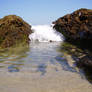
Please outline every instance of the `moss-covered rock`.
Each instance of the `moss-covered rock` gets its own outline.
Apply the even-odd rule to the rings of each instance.
[[[90,44],[91,46],[92,38],[92,10],[90,9],[82,9],[84,8],[80,9],[70,14],[68,14],[60,18],[54,22],[53,23],[55,24],[54,27],[57,31],[61,32],[65,37],[67,41],[79,42],[77,43],[81,44],[79,43],[85,43],[84,47],[87,43],[88,43],[91,48]]]
[[[7,16],[3,17],[5,18],[0,19],[0,47],[4,47],[2,48],[13,46],[13,45],[22,41],[28,42],[29,40],[29,36],[28,38],[29,34],[31,34],[32,33],[31,26],[27,23],[21,18],[18,16],[14,15],[11,15]]]

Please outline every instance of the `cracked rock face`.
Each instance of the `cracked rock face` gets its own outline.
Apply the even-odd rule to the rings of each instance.
[[[14,15],[11,15],[7,16],[3,17],[5,18],[0,19],[0,47],[3,47],[4,48],[12,46],[17,43],[23,41],[28,42],[29,40],[29,36],[28,38],[29,34],[31,34],[32,33],[31,26],[27,23],[21,18],[18,16]]]

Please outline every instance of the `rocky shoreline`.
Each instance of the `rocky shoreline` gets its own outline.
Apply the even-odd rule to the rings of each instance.
[[[67,42],[71,43],[75,45],[79,48],[80,48],[84,51],[81,56],[77,56],[79,60],[78,62],[77,60],[77,65],[82,67],[87,67],[85,68],[89,69],[87,68],[92,69],[92,43],[91,45],[92,39],[92,10],[88,9],[80,9],[70,14],[68,14],[60,18],[54,22],[53,21],[54,27],[52,27],[58,31],[58,32],[62,33],[65,37]],[[5,18],[0,19],[0,48],[5,48],[10,47],[21,42],[25,42],[28,43],[29,41],[29,34],[33,33],[32,32],[31,25],[30,25],[23,20],[23,19],[18,16],[14,15],[11,15],[7,16],[3,17]],[[74,50],[76,49],[72,49],[68,47],[65,48],[68,50]],[[86,54],[86,49],[89,52],[87,53]]]
[[[80,66],[87,69],[91,69],[92,71],[92,43],[91,45],[92,39],[92,10],[90,9],[85,9],[84,8],[77,10],[70,14],[68,14],[60,18],[53,22],[54,26],[53,28],[55,29],[59,32],[63,34],[67,42],[71,43],[72,44],[73,44],[79,48],[83,49],[84,50],[84,54],[86,49],[89,52],[85,54],[83,55],[83,53],[81,57],[77,57],[79,58],[79,61],[77,61],[77,64],[80,68]]]

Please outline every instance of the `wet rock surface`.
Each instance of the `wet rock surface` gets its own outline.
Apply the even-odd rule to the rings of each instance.
[[[11,15],[7,16],[3,17],[5,18],[0,19],[0,47],[4,48],[12,46],[17,43],[21,42],[22,41],[28,42],[29,41],[29,37],[27,36],[30,36],[28,35],[32,33],[31,26],[27,23],[21,18],[18,16],[14,15]]]
[[[92,69],[92,56],[90,55],[86,55],[81,58],[80,57],[80,61],[77,63],[81,68],[82,66],[85,67]]]
[[[82,59],[81,57],[77,63],[76,61],[77,66],[81,69],[82,69],[87,79],[91,84],[92,82],[92,55],[86,55],[82,57]]]

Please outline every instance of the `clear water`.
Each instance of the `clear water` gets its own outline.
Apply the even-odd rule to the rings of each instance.
[[[5,49],[1,49],[0,52],[0,92],[92,92],[92,86],[88,81],[85,76],[83,72],[81,71],[75,66],[74,61],[71,57],[71,56],[64,53],[65,51],[60,50],[60,47],[61,49],[63,43],[59,42],[49,42],[45,43],[41,42],[40,43],[36,42],[32,42],[31,44],[30,42],[30,46],[26,45],[18,46],[13,48]]]

